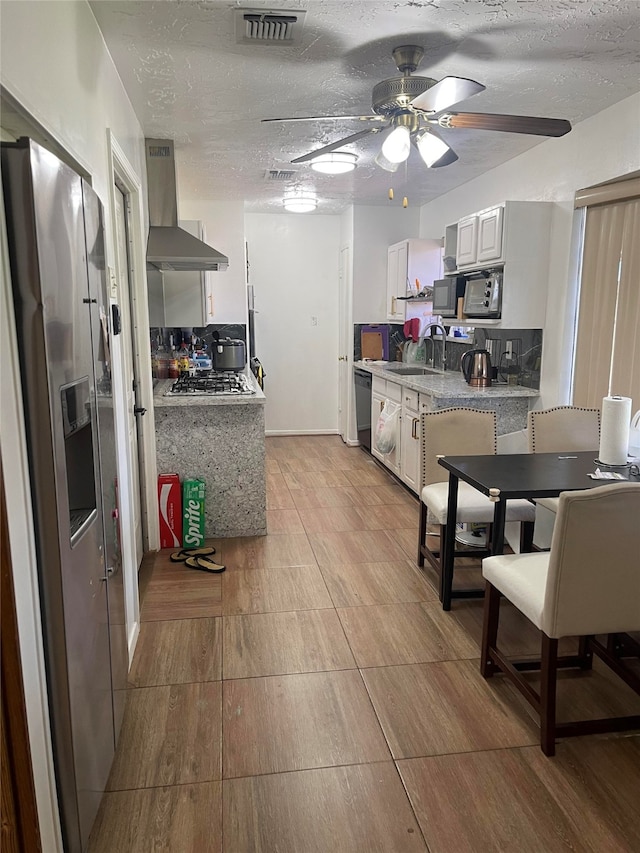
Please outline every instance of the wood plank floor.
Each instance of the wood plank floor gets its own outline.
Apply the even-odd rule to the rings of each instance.
[[[129,680],[125,719],[109,783],[91,836],[90,853],[409,853],[491,853],[496,850],[517,853],[637,853],[640,849],[640,735],[601,736],[560,741],[555,759],[544,758],[538,746],[538,727],[530,708],[504,678],[481,679],[478,660],[483,603],[456,600],[450,613],[442,612],[428,574],[416,568],[418,502],[359,448],[347,448],[337,436],[267,438],[268,536],[211,540],[228,572],[212,576],[170,562],[168,551],[146,556],[141,573],[141,630]],[[640,713],[640,699],[596,662],[593,672],[561,674],[558,708],[560,716]],[[517,611],[503,604],[501,637],[511,654],[536,655],[538,635]],[[477,582],[478,569],[463,569],[456,583]]]

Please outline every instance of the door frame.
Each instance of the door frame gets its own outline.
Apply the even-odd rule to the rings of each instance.
[[[344,442],[349,446],[358,446],[354,415],[355,409],[355,388],[352,380],[353,372],[354,333],[352,320],[353,316],[353,283],[352,244],[345,244],[340,247],[338,320],[339,326],[339,349],[344,348],[345,352],[339,351],[339,389],[338,412],[338,430]]]
[[[109,234],[110,256],[117,265],[115,225],[115,201],[116,181],[122,188],[127,198],[129,210],[130,269],[126,271],[129,279],[133,362],[140,395],[140,404],[148,410],[139,425],[139,476],[144,550],[157,550],[159,546],[159,527],[157,509],[157,476],[151,359],[148,335],[149,325],[146,274],[146,235],[142,183],[111,130],[107,130],[108,173],[110,177],[109,189]],[[138,568],[135,558],[135,548],[126,512],[121,512],[121,527],[123,539],[123,567],[125,586],[125,602],[129,659],[131,663],[139,630]],[[124,389],[118,387],[114,397],[117,441],[121,450],[126,417],[122,409],[125,400]],[[116,270],[110,265],[107,271],[110,303],[117,302],[119,297]],[[126,464],[127,453],[118,452],[118,465],[120,480],[130,490],[131,480]],[[114,384],[119,385],[123,377],[114,377]]]

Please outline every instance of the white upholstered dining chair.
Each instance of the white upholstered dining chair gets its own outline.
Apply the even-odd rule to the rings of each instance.
[[[560,406],[549,409],[529,412],[527,429],[530,453],[549,453],[567,451],[598,450],[600,437],[600,409],[566,406]]]
[[[458,550],[444,559],[448,503],[449,473],[438,462],[438,456],[477,455],[496,454],[497,424],[496,413],[461,407],[456,407],[421,414],[421,474],[420,487],[421,507],[417,564],[424,567],[425,559],[439,574],[439,591],[444,611],[450,609],[452,598],[475,598],[484,596],[484,589],[452,589],[454,559],[461,556],[486,556],[489,550]],[[459,481],[458,492],[457,522],[492,524],[495,506],[487,497],[464,481]],[[522,521],[521,550],[531,550],[535,507],[527,500],[514,500],[507,503],[507,521]],[[427,544],[427,524],[429,512],[439,527],[439,550],[431,549]]]
[[[560,496],[550,552],[492,556],[483,560],[483,575],[487,583],[481,657],[481,672],[487,679],[499,670],[503,671],[540,714],[541,748],[546,755],[554,755],[556,738],[594,733],[640,728],[640,715],[565,723],[556,723],[556,680],[558,667],[577,667],[589,671],[594,652],[640,695],[640,674],[625,667],[609,646],[596,640],[595,635],[623,634],[640,631],[640,484],[614,483],[575,492],[564,492]],[[541,660],[510,661],[497,646],[500,600],[501,594],[510,601],[541,631]],[[560,637],[581,637],[580,652],[576,655],[558,658],[557,648]],[[540,694],[536,693],[522,673],[540,669]]]
[[[527,428],[530,453],[551,453],[567,451],[579,451],[598,450],[600,438],[600,409],[567,406],[560,406],[549,409],[529,412]],[[538,499],[537,504],[555,513],[558,506],[558,498]]]

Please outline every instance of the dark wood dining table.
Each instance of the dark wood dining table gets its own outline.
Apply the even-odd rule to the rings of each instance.
[[[506,501],[517,498],[532,500],[557,496],[562,492],[591,488],[620,480],[594,479],[587,476],[598,468],[597,450],[588,451],[557,453],[442,456],[438,463],[449,471],[448,507],[443,571],[453,572],[453,560],[447,558],[455,546],[458,483],[460,478],[494,501],[494,518],[492,528],[491,554],[503,553]],[[602,470],[619,473],[629,482],[640,482],[640,476],[628,467],[605,468],[601,465]],[[443,589],[451,589],[452,576],[443,585]],[[443,608],[449,609],[450,601],[446,602],[443,595]]]

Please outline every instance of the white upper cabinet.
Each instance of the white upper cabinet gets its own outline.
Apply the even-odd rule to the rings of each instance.
[[[388,253],[387,282],[387,320],[403,322],[405,318],[405,303],[404,298],[416,289],[416,280],[420,289],[431,284],[434,280],[442,277],[442,241],[434,239],[416,239],[410,238],[389,246]]]
[[[503,218],[504,206],[498,206],[464,218],[457,223],[457,239],[456,258],[458,268],[474,267],[499,260],[502,256],[503,234]]]
[[[508,201],[503,204],[470,215],[447,227],[445,233],[445,252],[447,275],[453,275],[457,269],[463,275],[489,268],[503,271],[501,319],[469,319],[465,325],[478,326],[497,326],[503,328],[543,328],[545,321],[549,267],[549,251],[553,202]],[[454,245],[456,249],[455,261],[452,255]]]
[[[457,227],[457,236],[456,261],[458,267],[467,266],[475,263],[477,258],[477,250],[478,218],[476,214],[465,218],[459,221]]]
[[[477,220],[477,262],[482,263],[493,261],[502,256],[503,216],[504,207],[500,206],[479,214]]]

